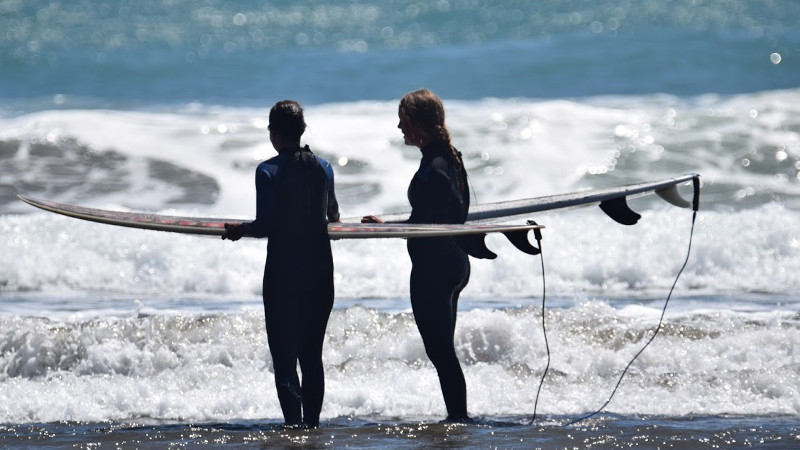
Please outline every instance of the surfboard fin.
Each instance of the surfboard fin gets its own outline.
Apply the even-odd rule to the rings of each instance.
[[[661,198],[671,204],[678,207],[685,208],[692,206],[692,203],[684,199],[680,194],[676,185],[675,185],[662,189],[656,190],[655,193]]]
[[[532,245],[528,239],[528,235],[530,230],[523,230],[519,231],[505,232],[503,233],[506,237],[516,248],[525,253],[532,255],[537,255],[541,252],[540,249]]]
[[[635,225],[642,216],[629,208],[626,201],[626,197],[623,196],[599,202],[599,207],[611,218],[617,222],[624,225]]]
[[[486,234],[474,234],[472,235],[465,235],[456,237],[457,242],[463,251],[469,255],[479,259],[493,259],[497,258],[497,254],[488,249],[485,243]]]

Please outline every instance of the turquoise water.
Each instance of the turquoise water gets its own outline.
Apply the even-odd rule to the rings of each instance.
[[[710,93],[735,94],[796,87],[800,70],[799,4],[791,1],[672,1],[668,2],[590,1],[553,2],[450,0],[431,2],[396,1],[368,2],[279,1],[275,2],[167,1],[148,0],[137,2],[48,2],[44,1],[4,2],[0,28],[7,31],[0,38],[0,98],[15,111],[42,109],[54,96],[61,95],[58,107],[147,107],[189,102],[229,105],[269,105],[286,96],[310,104],[396,98],[407,91],[425,85],[445,98],[474,99],[489,97],[551,98],[662,93],[684,96]]]

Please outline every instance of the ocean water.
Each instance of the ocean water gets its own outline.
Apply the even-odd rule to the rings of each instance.
[[[197,446],[601,448],[791,448],[800,446],[800,111],[800,4],[793,1],[695,0],[652,1],[273,1],[0,1],[0,444],[4,446],[146,447]],[[409,210],[404,191],[420,160],[417,148],[404,147],[397,125],[397,99],[422,86],[442,96],[454,144],[463,152],[477,204],[700,173],[703,188],[688,261],[673,291],[657,336],[631,367],[601,413],[573,424],[608,401],[625,367],[656,330],[670,289],[688,253],[693,214],[651,197],[629,202],[643,217],[635,227],[620,226],[594,207],[530,216],[543,226],[543,259],[520,253],[500,236],[486,238],[497,260],[473,260],[472,278],[461,299],[455,341],[467,381],[472,426],[440,424],[445,412],[435,372],[425,355],[408,302],[409,263],[403,240],[333,242],[337,298],[325,342],[326,396],[319,430],[284,430],[274,387],[260,295],[266,241],[238,242],[104,226],[40,212],[17,200],[17,194],[96,207],[190,215],[251,218],[254,212],[253,168],[273,154],[266,131],[269,106],[289,97],[304,104],[309,127],[303,141],[334,164],[337,193],[344,218]],[[548,360],[542,318],[551,362],[537,401],[537,390]]]

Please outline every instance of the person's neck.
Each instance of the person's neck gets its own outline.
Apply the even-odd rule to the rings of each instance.
[[[427,139],[420,139],[416,146],[421,150],[431,145],[433,142],[432,140],[425,138]]]
[[[276,151],[281,152],[285,151],[294,150],[300,148],[300,144],[299,140],[297,141],[293,141],[280,139],[273,143]]]
[[[420,151],[424,153],[427,151],[434,151],[435,149],[439,149],[443,147],[443,146],[448,147],[446,142],[430,140],[423,144],[419,145]]]

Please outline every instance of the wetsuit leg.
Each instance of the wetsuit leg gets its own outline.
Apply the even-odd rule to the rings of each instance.
[[[412,268],[410,289],[412,310],[428,356],[437,370],[449,420],[468,420],[465,379],[454,346],[454,336],[458,296],[468,280],[469,272],[469,264],[466,254],[461,253],[443,260],[443,255],[435,249],[427,258],[417,253],[413,259],[417,261],[427,261],[428,263],[415,263]],[[439,264],[427,264],[435,260]]]
[[[313,278],[317,283],[302,300],[304,307],[300,323],[303,328],[299,344],[299,359],[302,375],[303,411],[303,423],[308,426],[315,427],[319,425],[319,418],[323,402],[325,385],[322,355],[327,323],[333,306],[334,296],[333,275],[332,266],[321,274]]]
[[[285,423],[289,425],[300,425],[302,421],[301,411],[302,393],[297,371],[298,345],[296,336],[297,322],[297,304],[285,288],[285,275],[276,270],[270,270],[268,261],[265,273],[263,287],[263,295],[267,334],[269,348],[272,358],[276,390],[283,414]]]

